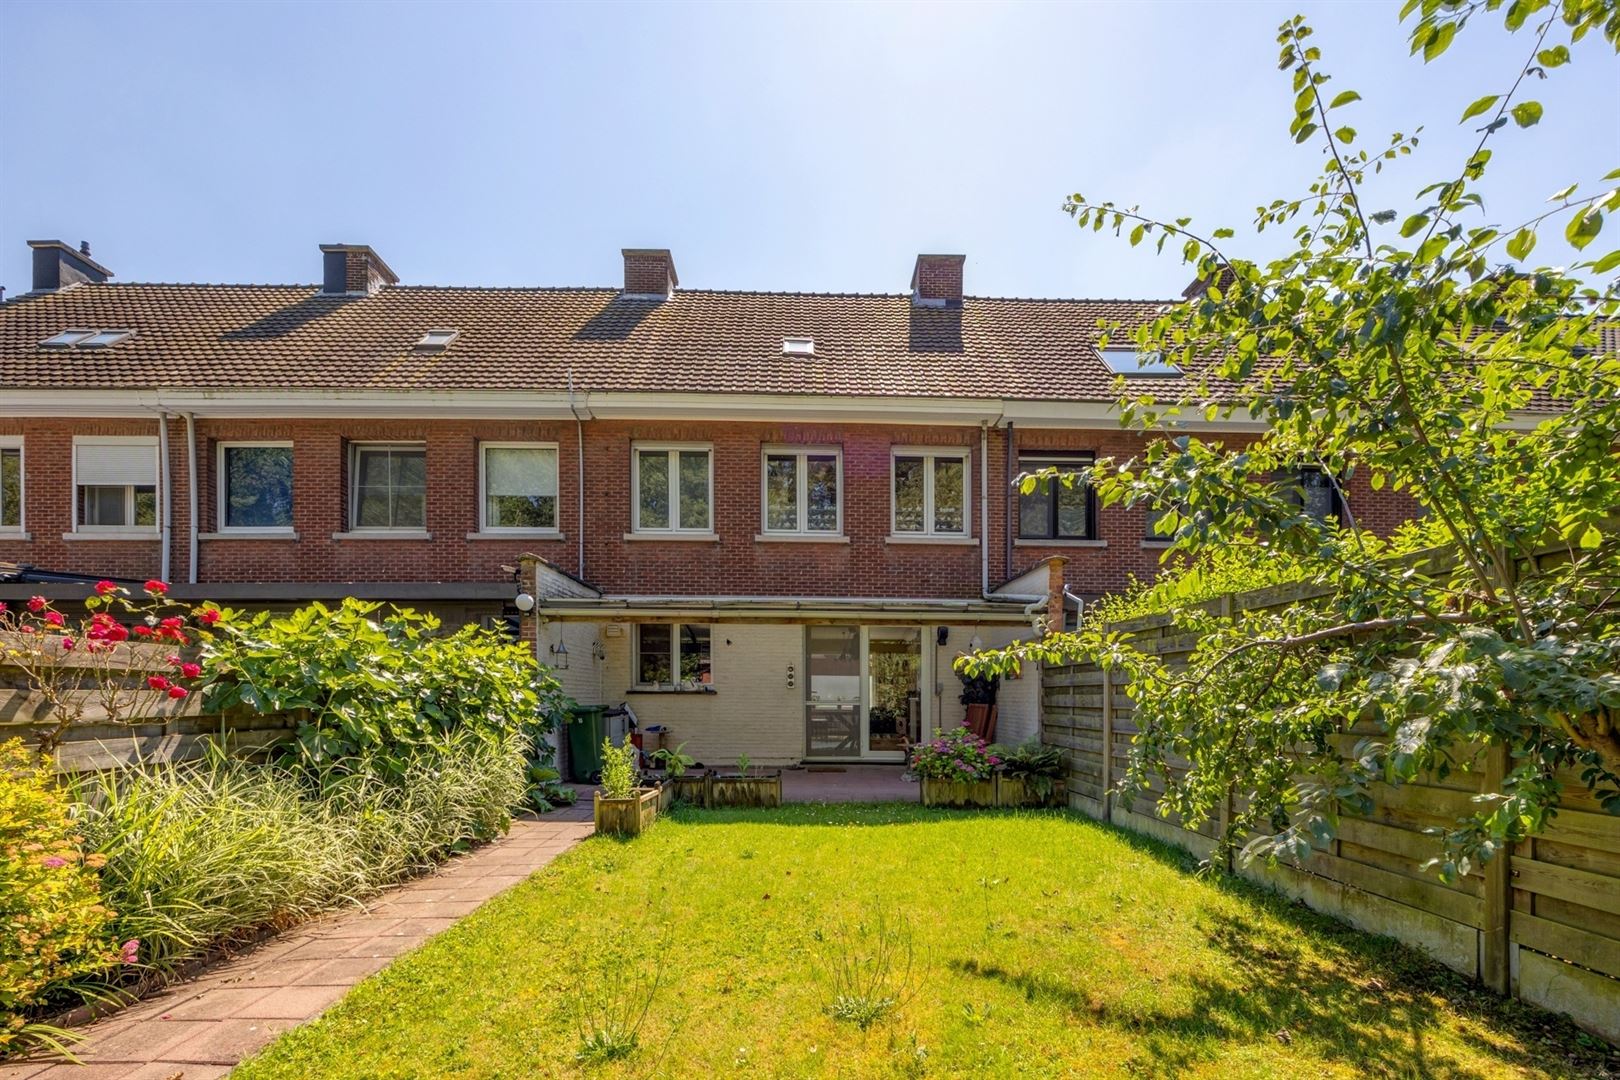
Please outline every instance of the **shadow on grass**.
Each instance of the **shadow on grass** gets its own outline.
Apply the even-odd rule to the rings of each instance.
[[[1229,874],[1203,875],[1208,886],[1244,902],[1253,917],[1201,909],[1189,912],[1210,947],[1230,959],[1229,974],[1193,973],[1184,984],[1192,991],[1173,1008],[1128,1004],[1094,997],[1081,986],[1038,972],[1015,971],[984,960],[951,960],[947,965],[966,975],[1002,983],[1031,1001],[1047,1001],[1080,1017],[1130,1033],[1139,1047],[1135,1067],[1150,1075],[1177,1075],[1218,1056],[1224,1045],[1307,1039],[1324,1059],[1347,1063],[1360,1074],[1469,1080],[1484,1075],[1430,1045],[1428,1035],[1449,1015],[1466,1019],[1498,1037],[1488,1040],[1466,1025],[1452,1025],[1458,1037],[1505,1064],[1529,1073],[1589,1077],[1613,1075],[1602,1051],[1588,1046],[1572,1022],[1494,995],[1416,950],[1313,911],[1271,889]],[[940,809],[899,802],[859,804],[794,804],[772,809],[678,809],[672,818],[685,825],[748,824],[855,826],[922,825],[1015,818],[1062,821],[1100,833],[1182,874],[1198,873],[1199,859],[1179,847],[1069,811]]]

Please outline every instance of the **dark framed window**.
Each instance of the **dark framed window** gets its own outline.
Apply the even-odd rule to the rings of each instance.
[[[1289,497],[1309,515],[1330,524],[1338,524],[1342,522],[1343,506],[1338,486],[1332,476],[1319,467],[1306,466],[1295,470],[1291,477]]]
[[[1059,539],[1088,540],[1096,538],[1096,515],[1093,494],[1089,485],[1079,475],[1093,466],[1094,458],[1089,455],[1024,455],[1019,458],[1020,473],[1031,474],[1055,468],[1058,476],[1039,479],[1031,492],[1025,493],[1020,486],[1018,502],[1018,534],[1021,539]],[[1063,476],[1072,476],[1072,480],[1065,482]]]
[[[639,624],[636,629],[636,685],[640,687],[708,687],[711,683],[711,627],[703,624]]]
[[[221,531],[242,530],[291,530],[293,523],[292,509],[293,489],[293,448],[291,442],[271,443],[220,443],[219,450],[220,503],[218,524]]]
[[[426,528],[425,506],[426,486],[425,448],[419,444],[354,444],[351,449],[351,527],[357,530],[401,530],[418,531]]]

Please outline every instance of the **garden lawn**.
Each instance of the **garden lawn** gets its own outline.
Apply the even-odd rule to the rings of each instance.
[[[882,1076],[1563,1077],[1602,1075],[1616,1060],[1564,1022],[1497,999],[1390,941],[1366,936],[1246,885],[1201,879],[1179,852],[1062,813],[946,813],[895,804],[675,813],[634,842],[594,838],[364,983],[322,1018],[287,1035],[232,1074],[239,1080],[414,1077]],[[900,999],[867,1030],[832,1015],[828,957],[869,958],[887,940],[896,959],[872,1000]],[[633,1054],[604,1064],[577,1061],[583,1037],[613,1011],[635,1018],[656,981]],[[915,963],[904,977],[907,931]]]

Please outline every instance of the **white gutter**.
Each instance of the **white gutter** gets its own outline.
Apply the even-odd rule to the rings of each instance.
[[[195,416],[188,412],[183,415],[186,421],[187,477],[189,502],[188,527],[188,584],[198,583],[199,526],[198,517],[199,501],[197,484]]]
[[[169,413],[164,412],[159,414],[159,449],[161,469],[160,480],[162,493],[159,502],[160,537],[161,547],[159,579],[168,583],[171,566],[171,528],[172,516],[171,505],[172,491],[168,428]]]

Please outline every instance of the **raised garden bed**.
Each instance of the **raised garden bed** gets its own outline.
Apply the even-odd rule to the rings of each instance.
[[[919,782],[922,805],[964,808],[1037,807],[1063,804],[1065,794],[1062,782],[1057,781],[1049,799],[1042,799],[1031,790],[1023,778],[1015,778],[996,773],[989,780],[971,781],[958,781],[921,777]]]
[[[730,775],[710,774],[708,787],[706,807],[776,807],[782,804],[782,775],[780,769],[767,774]]]
[[[596,831],[604,835],[638,835],[650,827],[657,817],[662,796],[661,787],[639,788],[632,796],[625,798],[606,798],[598,791],[594,797],[594,820]]]

